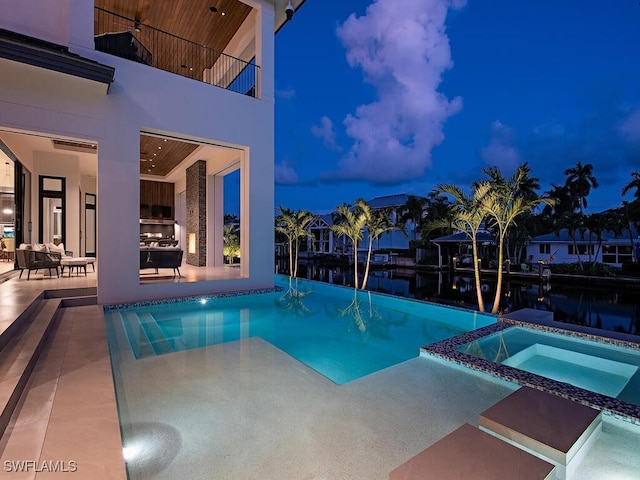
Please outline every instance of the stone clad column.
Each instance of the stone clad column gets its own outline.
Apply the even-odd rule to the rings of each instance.
[[[207,242],[206,233],[206,160],[199,160],[186,169],[186,211],[187,247],[186,263],[190,265],[199,266],[206,266],[206,246]]]

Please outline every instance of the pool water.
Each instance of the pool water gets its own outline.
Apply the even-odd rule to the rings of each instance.
[[[459,350],[479,358],[483,358],[489,360],[605,395],[640,406],[640,349],[628,348],[554,333],[538,331],[520,327],[512,327],[497,333],[483,338],[459,348]]]
[[[113,310],[105,314],[108,321],[120,324],[126,333],[131,350],[137,359],[235,341],[258,336],[340,385],[418,356],[420,347],[496,322],[495,317],[467,310],[455,309],[310,281],[277,276],[276,283],[283,291],[256,294],[214,297],[195,301]],[[110,341],[110,348],[117,348],[115,342]]]

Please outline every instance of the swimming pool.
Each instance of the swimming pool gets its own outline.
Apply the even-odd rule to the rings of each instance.
[[[257,294],[210,297],[181,302],[122,308],[106,312],[107,320],[123,328],[134,356],[138,359],[225,343],[252,337],[260,337],[338,384],[342,384],[418,356],[420,347],[481,327],[495,323],[496,317],[471,311],[451,308],[315,282],[276,276],[276,285],[283,290]],[[111,350],[117,348],[115,342],[110,341]]]
[[[507,329],[461,346],[459,350],[476,357],[485,359],[558,381],[625,401],[640,406],[640,350],[605,343],[586,340],[550,332],[538,331],[521,327],[512,327]]]

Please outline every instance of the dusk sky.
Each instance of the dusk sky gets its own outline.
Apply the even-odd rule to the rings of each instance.
[[[496,165],[507,176],[526,160],[541,183],[541,193],[565,181],[564,171],[579,162],[592,164],[600,187],[589,194],[587,213],[621,205],[621,187],[631,179],[631,171],[640,169],[640,6],[636,0],[308,0],[276,36],[276,206],[327,214],[341,203],[399,193],[426,196],[438,182],[454,183],[468,190],[472,181],[483,178],[482,167]]]

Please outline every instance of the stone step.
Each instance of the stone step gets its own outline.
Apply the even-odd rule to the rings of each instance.
[[[138,316],[140,323],[145,330],[154,351],[157,355],[161,355],[175,351],[158,325],[154,317],[149,312],[138,312]]]
[[[114,312],[114,315],[119,315],[123,324],[126,334],[135,357],[138,359],[156,355],[146,330],[142,326],[136,313],[131,311],[125,311],[120,313]]]
[[[470,479],[479,480],[514,479],[523,480],[551,480],[555,478],[555,469],[554,465],[505,442],[475,427],[465,424],[395,469],[389,475],[389,480],[423,480],[427,479],[448,480]]]
[[[556,474],[558,479],[570,478],[577,465],[588,451],[601,429],[601,412],[597,410],[558,396],[528,387],[522,387],[480,414],[479,425],[481,429],[507,442],[554,464],[557,470]]]
[[[54,322],[61,300],[57,299],[46,300],[38,297],[22,316],[15,322],[16,328],[3,342],[0,352],[0,438],[4,432],[27,383]],[[6,331],[2,335],[8,335]]]

